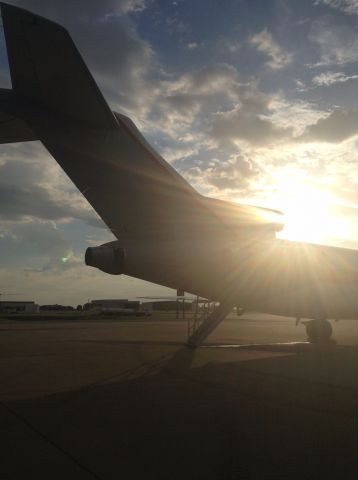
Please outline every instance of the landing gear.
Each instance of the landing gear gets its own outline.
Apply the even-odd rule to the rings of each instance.
[[[243,307],[238,307],[237,305],[236,310],[237,316],[240,316],[244,314],[245,312],[245,308]]]
[[[329,321],[325,319],[315,319],[309,321],[303,322],[305,325],[307,334],[309,341],[315,343],[328,341],[332,334],[332,327]]]

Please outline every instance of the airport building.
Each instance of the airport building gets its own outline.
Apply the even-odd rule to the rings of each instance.
[[[84,310],[91,310],[95,309],[104,312],[110,312],[121,311],[126,310],[134,312],[138,312],[140,309],[140,301],[131,301],[127,299],[103,299],[101,300],[94,300],[84,305]]]
[[[32,301],[0,301],[0,313],[37,313],[39,309],[39,305]]]

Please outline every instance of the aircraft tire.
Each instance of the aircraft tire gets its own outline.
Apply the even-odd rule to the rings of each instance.
[[[332,334],[332,325],[328,320],[324,319],[314,319],[305,323],[306,331],[309,341],[314,342],[325,341],[329,340]]]

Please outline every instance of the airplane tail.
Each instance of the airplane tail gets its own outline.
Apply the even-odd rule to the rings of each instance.
[[[39,139],[116,236],[120,233],[138,238],[144,229],[149,237],[175,237],[178,223],[194,223],[187,217],[193,213],[193,201],[197,206],[199,219],[203,209],[199,204],[199,195],[168,163],[155,152],[126,117],[113,113],[105,100],[67,31],[60,25],[25,10],[0,2],[1,11],[12,84],[12,90],[0,100],[0,111],[16,120],[12,141],[23,141],[29,139]],[[3,132],[4,141],[9,139]],[[0,142],[2,133],[0,123]]]
[[[169,241],[176,247],[179,239],[212,238],[212,232],[230,237],[234,232],[250,227],[271,228],[275,221],[270,219],[258,220],[262,213],[251,208],[231,206],[226,213],[216,203],[204,198],[169,164],[152,148],[128,118],[112,112],[68,33],[61,25],[22,9],[0,2],[1,12],[13,90],[0,90],[0,143],[39,139],[115,235],[143,242],[143,231],[147,241]]]

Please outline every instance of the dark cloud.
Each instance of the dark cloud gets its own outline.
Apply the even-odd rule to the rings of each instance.
[[[333,143],[338,143],[348,139],[358,134],[358,111],[350,111],[336,110],[328,116],[317,121],[317,123],[308,126],[302,135],[299,139],[300,141],[309,142],[313,141]]]
[[[172,95],[168,95],[158,99],[156,106],[160,112],[161,117],[167,119],[170,117],[180,118],[182,121],[186,121],[190,123],[193,121],[195,115],[199,112],[200,108],[201,100],[198,96],[182,93]]]
[[[61,199],[51,196],[50,191],[45,188],[35,184],[30,186],[20,185],[6,184],[0,181],[0,217],[7,220],[20,220],[26,217],[31,217],[56,221],[72,220],[77,219],[84,221],[93,226],[104,227],[103,222],[98,219],[92,211],[85,209],[77,208],[71,202],[71,195],[61,195]]]
[[[213,123],[210,133],[211,138],[215,140],[217,144],[222,146],[228,143],[233,143],[240,140],[246,141],[250,144],[258,147],[268,145],[272,143],[278,143],[292,137],[293,131],[291,127],[281,127],[277,126],[270,120],[245,110],[245,108],[239,108],[232,111],[218,115]]]
[[[83,198],[81,194],[77,193],[60,169],[39,144],[20,144],[16,146],[2,146],[3,154],[0,158],[0,191],[0,218],[10,220],[21,220],[28,217],[57,221],[81,220],[93,226],[104,227],[103,223]],[[57,176],[58,185],[53,184]],[[65,189],[68,184],[67,191]]]

